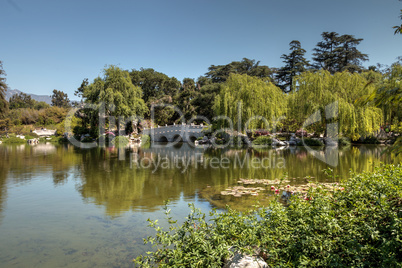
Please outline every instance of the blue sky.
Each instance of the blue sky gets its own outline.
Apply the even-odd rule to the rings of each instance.
[[[243,0],[141,0],[108,0],[63,0],[0,0],[0,22],[2,26],[0,46],[0,59],[7,74],[7,82],[10,88],[41,95],[50,95],[54,88],[68,93],[70,99],[75,99],[73,93],[85,77],[91,80],[100,75],[106,64],[114,64],[126,69],[152,68],[181,80],[186,77],[196,78],[205,73],[210,65],[226,64],[244,57],[257,60],[271,67],[283,66],[280,56],[289,51],[289,42],[299,39],[310,60],[312,50],[321,39],[321,32],[334,31],[340,34],[350,34],[365,40],[357,47],[371,59],[364,65],[390,64],[396,61],[396,57],[402,56],[402,35],[394,35],[392,26],[402,23],[399,17],[402,2],[395,0]]]

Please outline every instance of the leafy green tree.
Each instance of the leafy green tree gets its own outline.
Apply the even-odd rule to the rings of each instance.
[[[313,59],[315,63],[313,67],[329,71],[332,74],[346,70],[351,72],[362,71],[363,69],[360,62],[369,60],[367,54],[363,54],[355,47],[360,44],[363,39],[357,39],[352,35],[345,35],[339,36],[339,34],[335,32],[323,32],[322,35],[323,41],[318,42],[316,48],[314,48]]]
[[[196,114],[202,116],[206,118],[211,122],[213,117],[214,117],[214,113],[213,106],[215,98],[219,92],[221,87],[221,83],[212,83],[212,80],[206,77],[202,76],[197,79],[197,89],[194,98],[190,101],[195,108]]]
[[[195,98],[196,94],[196,88],[194,79],[188,78],[184,78],[183,81],[182,86],[178,94],[176,99],[176,103],[179,108],[182,112],[186,120],[193,118],[192,117],[196,115],[196,109],[191,101]]]
[[[286,65],[279,69],[277,74],[277,78],[280,83],[280,87],[286,92],[289,92],[293,90],[293,78],[297,75],[307,70],[307,67],[310,65],[308,60],[306,60],[304,56],[306,52],[301,46],[300,42],[294,39],[290,44],[290,51],[289,55],[283,54],[281,57]]]
[[[147,110],[147,108],[142,98],[142,93],[141,88],[134,86],[127,71],[122,70],[118,67],[112,65],[104,69],[104,76],[96,78],[92,83],[83,88],[83,97],[86,103],[92,104],[96,105],[97,109],[90,109],[91,112],[88,117],[91,121],[91,125],[94,127],[98,127],[99,120],[98,116],[101,106],[104,105],[105,109],[105,116],[114,116],[116,119],[118,129],[120,132],[120,124],[131,117],[142,117]]]
[[[150,68],[146,69],[142,68],[138,70],[133,69],[130,73],[130,77],[133,85],[138,86],[142,89],[143,93],[143,98],[145,103],[149,103],[158,99],[165,96],[169,96],[174,97],[178,92],[180,88],[180,82],[174,77],[169,77],[165,74],[158,72]]]
[[[262,79],[244,74],[231,74],[227,80],[222,86],[219,95],[216,97],[214,107],[215,114],[219,116],[226,116],[231,119],[234,128],[244,131],[245,123],[250,119],[248,129],[275,127],[275,121],[281,116],[286,113],[286,96],[281,89],[276,86],[271,82],[267,82]],[[262,117],[267,120],[259,119],[251,120],[254,117]],[[229,126],[226,124],[220,124],[220,126]]]
[[[47,103],[43,101],[38,102],[36,101],[34,105],[34,109],[37,110],[45,109],[50,107],[51,106]]]
[[[212,65],[208,68],[208,72],[206,73],[206,77],[210,78],[213,83],[220,83],[224,82],[228,79],[230,74],[234,73],[239,74],[246,74],[250,76],[253,76],[261,78],[265,78],[269,80],[272,80],[273,71],[267,66],[259,66],[260,61],[251,60],[243,57],[242,61],[234,61],[226,65]]]
[[[20,94],[15,94],[10,97],[9,101],[9,105],[10,109],[31,108],[34,108],[36,102],[35,100],[31,98],[31,96],[22,92],[18,93]]]
[[[160,125],[168,124],[173,122],[174,109],[173,109],[164,105],[173,105],[173,102],[180,89],[181,83],[174,77],[169,77],[165,74],[156,71],[150,68],[146,69],[142,68],[138,70],[133,69],[130,73],[130,77],[133,84],[141,88],[143,92],[143,98],[148,108],[149,112],[152,112],[152,116],[155,122],[153,123]],[[148,117],[151,117],[151,114],[147,114]]]
[[[70,101],[67,94],[62,91],[61,91],[54,89],[51,98],[52,102],[52,106],[56,106],[62,108],[67,108],[71,107]]]
[[[80,97],[82,100],[84,92],[89,83],[88,80],[88,78],[85,78],[81,84],[79,88],[77,88],[77,89],[74,93],[74,95]]]
[[[5,96],[7,88],[8,88],[6,82],[5,84],[6,78],[3,77],[6,75],[4,70],[3,69],[2,61],[0,61],[0,117],[3,117],[6,113],[8,109],[8,103],[5,98]]]
[[[373,100],[375,104],[383,109],[385,122],[392,123],[397,123],[402,121],[402,65],[399,63],[394,63],[390,69],[386,71],[376,85],[377,89],[376,91],[372,93],[369,100]]]
[[[337,122],[339,131],[341,135],[356,140],[362,136],[366,136],[379,129],[383,117],[381,109],[377,108],[371,103],[360,103],[359,100],[368,93],[374,92],[376,87],[372,84],[368,85],[368,81],[365,75],[346,71],[342,72],[338,72],[332,75],[327,71],[322,70],[317,72],[304,72],[295,78],[298,85],[298,89],[290,94],[288,103],[289,111],[287,117],[297,119],[300,127],[310,117],[311,122],[308,127],[310,130],[326,134],[326,128],[328,124]],[[314,122],[312,115],[317,112],[321,112],[321,119]],[[331,107],[338,108],[338,115],[334,111],[327,113]]]

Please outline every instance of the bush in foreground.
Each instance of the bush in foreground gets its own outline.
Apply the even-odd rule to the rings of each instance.
[[[332,192],[320,188],[309,190],[307,197],[293,196],[288,207],[285,207],[278,202],[272,202],[269,207],[242,213],[230,209],[222,213],[211,211],[211,220],[207,221],[205,215],[191,205],[191,212],[182,225],[177,225],[169,215],[169,211],[166,207],[167,219],[170,225],[169,230],[165,231],[159,227],[157,221],[150,221],[150,225],[156,229],[156,237],[147,237],[146,242],[154,244],[158,248],[153,252],[148,252],[148,256],[139,256],[134,261],[142,267],[222,267],[223,261],[231,254],[229,248],[231,247],[249,254],[257,253],[272,267],[401,267],[402,260],[402,166],[382,165],[370,173],[354,174],[342,184],[343,190]]]

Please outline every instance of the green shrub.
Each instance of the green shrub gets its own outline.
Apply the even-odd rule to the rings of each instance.
[[[379,139],[378,141],[377,137],[371,136],[367,136],[369,137],[365,137],[360,143],[367,144],[379,144]]]
[[[19,138],[14,136],[14,137],[10,135],[10,137],[8,138],[3,139],[3,143],[8,144],[22,144],[26,143],[26,140],[24,139]]]
[[[304,138],[302,139],[302,143],[303,145],[312,146],[322,146],[324,145],[320,140],[311,138]]]
[[[149,135],[141,135],[141,144],[144,145],[150,143],[151,140]]]
[[[210,213],[211,220],[206,220],[206,215],[191,205],[191,212],[182,225],[177,225],[170,215],[170,210],[165,207],[169,229],[165,230],[159,227],[157,221],[149,221],[151,227],[155,228],[157,235],[148,237],[145,241],[159,247],[156,251],[137,257],[134,261],[142,267],[222,267],[223,260],[230,255],[229,246],[249,254],[258,251],[260,256],[272,267],[400,267],[402,263],[402,175],[402,166],[382,165],[372,173],[352,174],[351,178],[341,184],[342,188],[333,192],[319,188],[309,190],[306,196],[292,196],[287,207],[276,201],[272,202],[269,207],[243,213],[230,209],[220,213],[214,210]]]
[[[122,136],[118,136],[114,138],[111,142],[114,146],[119,147],[124,147],[128,145],[129,141],[130,140],[126,137]]]
[[[31,133],[36,135],[26,135],[25,138],[27,140],[34,139],[38,137],[39,136],[35,134],[35,133]]]
[[[272,138],[269,136],[260,136],[256,138],[252,143],[252,144],[257,145],[271,145],[272,143]]]

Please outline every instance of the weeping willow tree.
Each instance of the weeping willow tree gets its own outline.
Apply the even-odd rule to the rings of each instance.
[[[233,124],[233,128],[242,130],[249,129],[255,129],[260,128],[267,129],[275,127],[276,122],[286,111],[286,96],[281,89],[277,87],[273,84],[256,77],[252,77],[245,74],[231,74],[225,83],[222,85],[220,93],[215,99],[214,109],[216,116],[226,116]],[[220,120],[218,123],[219,127],[230,127],[228,120]]]
[[[308,125],[307,129],[317,132],[326,134],[327,127],[329,123],[336,124],[338,132],[343,136],[356,140],[373,132],[379,129],[382,119],[382,111],[371,102],[362,103],[358,101],[361,97],[377,90],[373,84],[368,84],[367,75],[357,74],[353,74],[346,71],[336,73],[332,75],[327,71],[320,71],[318,72],[306,72],[296,77],[295,82],[296,92],[290,94],[288,101],[289,112],[288,117],[297,119],[300,127]],[[306,120],[314,118],[315,113],[317,119],[306,124]],[[337,109],[330,111],[329,107]]]
[[[368,99],[370,101],[374,101],[377,106],[383,109],[385,122],[392,124],[399,123],[402,118],[402,65],[398,63],[394,63],[391,67],[381,78],[376,84],[377,90],[373,92]]]
[[[371,95],[365,100],[368,102],[373,102],[384,111],[384,121],[391,124],[400,125],[402,117],[402,65],[399,63],[394,63],[391,67],[383,76],[381,80],[376,84],[377,90],[371,93]],[[385,151],[388,152],[397,154],[402,154],[402,137],[400,136],[396,141],[393,146]]]

